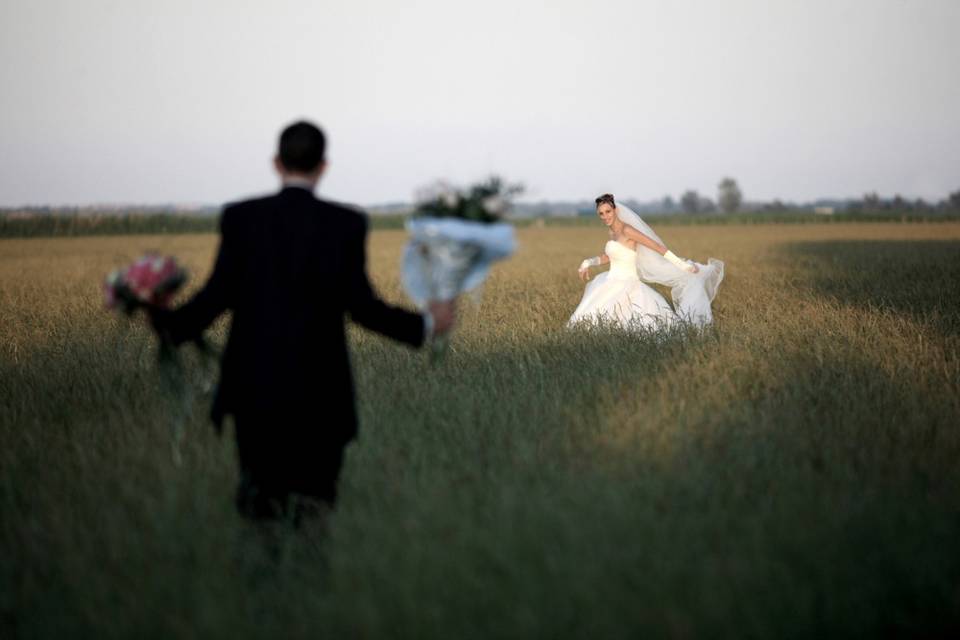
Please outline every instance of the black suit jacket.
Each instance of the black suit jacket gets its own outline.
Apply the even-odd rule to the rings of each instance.
[[[416,347],[424,341],[424,317],[383,303],[372,289],[366,273],[367,222],[364,214],[317,199],[306,188],[286,187],[276,195],[226,206],[220,219],[221,240],[213,272],[203,288],[191,300],[177,310],[156,312],[153,319],[157,330],[165,331],[176,344],[198,337],[215,318],[228,309],[233,312],[227,345],[222,357],[221,375],[212,410],[212,418],[219,427],[225,414],[233,414],[245,428],[259,430],[245,439],[253,446],[274,450],[279,442],[285,451],[273,451],[280,458],[292,461],[315,445],[343,445],[357,434],[354,393],[345,333],[345,315],[367,328]]]

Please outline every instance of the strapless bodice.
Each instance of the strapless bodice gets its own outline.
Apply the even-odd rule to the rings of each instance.
[[[637,252],[614,240],[609,240],[605,247],[605,253],[610,259],[610,264],[609,277],[619,279],[627,279],[638,280],[636,265]]]

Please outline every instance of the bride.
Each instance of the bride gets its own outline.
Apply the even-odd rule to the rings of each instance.
[[[613,195],[605,194],[596,199],[597,213],[610,231],[603,255],[583,260],[578,271],[582,280],[589,280],[589,267],[610,263],[610,270],[599,275],[587,285],[582,300],[568,322],[568,327],[586,321],[610,321],[626,329],[654,329],[667,327],[679,321],[686,321],[700,327],[712,323],[711,303],[724,276],[724,262],[711,258],[706,265],[682,259],[668,250],[656,233],[635,213],[624,205],[615,203]],[[660,294],[642,281],[670,286],[675,312]]]

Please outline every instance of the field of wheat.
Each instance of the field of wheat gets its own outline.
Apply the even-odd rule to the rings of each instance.
[[[143,326],[105,312],[99,287],[103,274],[151,248],[178,255],[192,271],[191,288],[203,282],[217,244],[213,234],[0,240],[0,634],[4,637],[669,637],[945,636],[960,630],[960,223],[951,224],[864,224],[665,227],[662,237],[681,256],[723,258],[728,272],[715,303],[716,326],[702,335],[636,336],[610,330],[568,331],[562,328],[583,292],[575,267],[604,246],[603,227],[521,228],[518,256],[495,269],[478,305],[466,300],[451,353],[435,367],[420,353],[357,329],[351,331],[362,435],[348,450],[338,507],[325,534],[278,529],[268,545],[235,514],[232,499],[237,473],[231,436],[217,438],[206,418],[213,372],[187,351],[188,390],[172,394],[157,372],[151,336]],[[386,299],[404,304],[398,269],[404,233],[378,230],[369,239],[370,276]],[[186,421],[179,459],[173,455],[171,424]],[[225,320],[209,333],[222,344]]]

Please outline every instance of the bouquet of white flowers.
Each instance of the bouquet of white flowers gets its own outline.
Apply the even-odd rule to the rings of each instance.
[[[522,190],[518,185],[505,185],[501,178],[493,177],[462,192],[444,183],[438,183],[420,192],[416,209],[407,223],[410,238],[403,255],[402,278],[406,291],[419,307],[424,308],[430,300],[449,301],[463,293],[476,289],[486,278],[493,262],[507,258],[515,251],[516,244],[513,226],[502,221],[511,197]],[[441,356],[447,346],[447,338],[434,340],[433,356]]]

